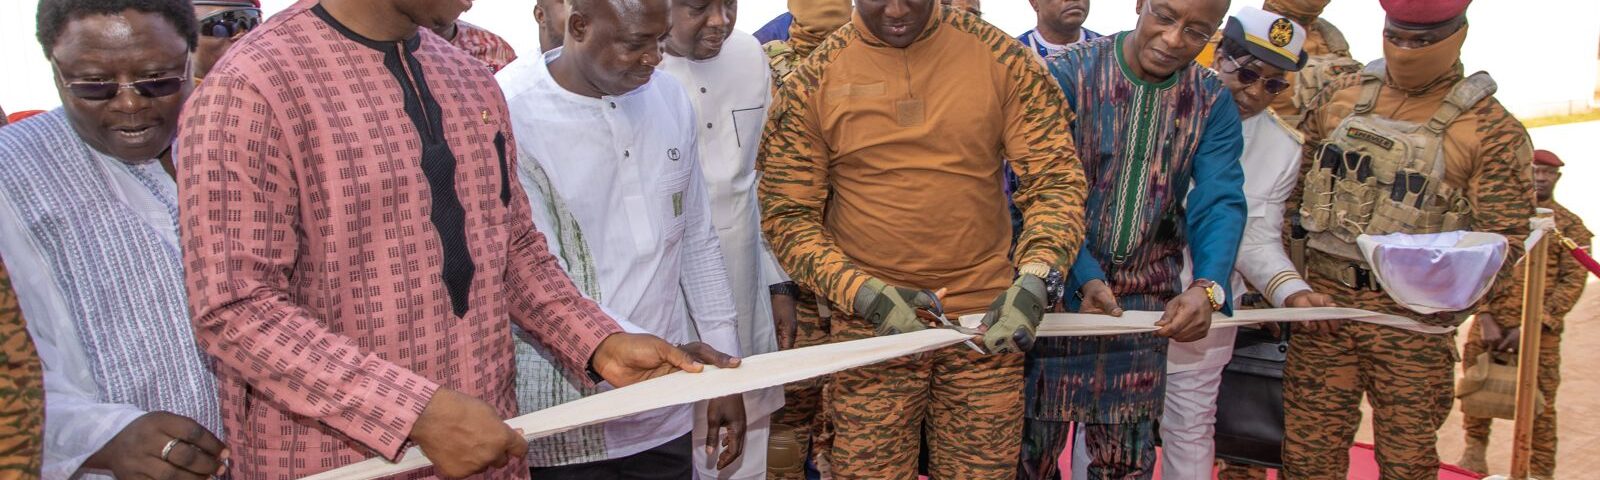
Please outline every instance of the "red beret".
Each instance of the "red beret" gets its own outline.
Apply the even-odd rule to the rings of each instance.
[[[1533,163],[1536,165],[1544,165],[1556,167],[1560,167],[1564,166],[1564,162],[1555,154],[1547,150],[1535,150],[1533,157]]]
[[[1402,23],[1414,25],[1431,25],[1445,22],[1463,14],[1472,0],[1378,0],[1389,19]]]

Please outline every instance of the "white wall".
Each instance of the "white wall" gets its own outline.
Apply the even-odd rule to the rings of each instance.
[[[1587,106],[1595,93],[1597,41],[1600,37],[1600,2],[1593,0],[1477,0],[1468,12],[1473,26],[1462,57],[1469,70],[1488,70],[1500,83],[1499,99],[1520,115],[1564,113],[1570,105]],[[32,0],[0,0],[0,105],[9,111],[51,108],[59,104],[47,62],[34,39],[36,2]],[[462,18],[502,35],[523,55],[537,52],[537,27],[532,18],[533,0],[481,0]],[[1324,15],[1347,33],[1354,54],[1362,60],[1380,58],[1383,14],[1376,0],[1336,0]],[[1131,28],[1135,20],[1134,0],[1095,0],[1086,26],[1104,34]],[[1031,28],[1035,18],[1027,0],[984,0],[985,18],[1014,35]],[[786,8],[786,0],[743,0],[738,24],[744,31],[753,31]],[[270,14],[292,4],[292,0],[264,0],[264,9]],[[1259,5],[1258,0],[1239,0],[1234,6]]]

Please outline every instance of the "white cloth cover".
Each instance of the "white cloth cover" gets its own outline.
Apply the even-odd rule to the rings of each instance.
[[[1399,233],[1379,236],[1362,235],[1357,238],[1358,246],[1388,295],[1397,302],[1420,314],[1461,311],[1470,308],[1486,293],[1504,262],[1508,244],[1506,238],[1498,234],[1478,232],[1456,231],[1434,234],[1410,235]]]

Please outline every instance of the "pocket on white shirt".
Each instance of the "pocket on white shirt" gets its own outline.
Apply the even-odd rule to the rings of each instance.
[[[672,239],[681,236],[686,227],[685,220],[690,182],[690,172],[687,168],[673,171],[664,172],[663,178],[657,185],[657,190],[654,194],[659,221],[662,240]]]
[[[767,117],[765,108],[759,106],[750,108],[740,109],[732,111],[737,144],[742,149],[754,148],[759,141]]]

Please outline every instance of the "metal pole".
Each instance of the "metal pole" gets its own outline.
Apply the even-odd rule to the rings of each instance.
[[[1528,247],[1524,260],[1524,275],[1523,310],[1520,329],[1521,335],[1518,356],[1518,373],[1516,394],[1511,478],[1519,480],[1528,478],[1533,444],[1532,439],[1535,410],[1535,397],[1538,390],[1538,365],[1544,306],[1544,296],[1549,239],[1544,230],[1538,230],[1531,233],[1530,239],[1533,243]],[[1548,211],[1539,211],[1539,217],[1549,217]]]

